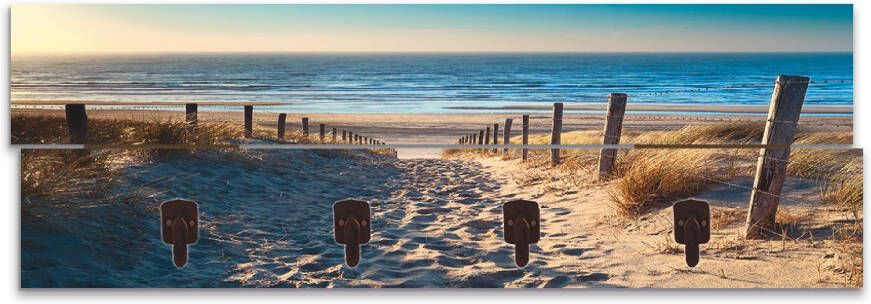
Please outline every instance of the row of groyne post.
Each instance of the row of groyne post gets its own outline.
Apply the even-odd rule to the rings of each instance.
[[[302,116],[300,131],[306,144],[340,144],[376,146],[387,145],[387,143],[377,138],[347,129],[340,129],[336,127],[329,127],[322,123],[317,124],[318,130],[318,136],[314,138],[310,131],[310,119]],[[64,104],[66,120],[71,144],[87,144],[89,123],[88,117],[84,103]],[[253,120],[254,104],[243,104],[243,116],[244,138],[254,138],[254,124]],[[195,132],[199,121],[198,117],[199,103],[186,103],[185,108],[185,120],[189,129]],[[287,113],[279,113],[277,119],[277,137],[279,141],[284,142],[287,134]]]
[[[810,79],[802,76],[782,76],[777,77],[770,103],[763,136],[759,153],[745,226],[745,236],[749,238],[760,238],[763,231],[773,226],[785,178],[790,152],[790,147],[794,141],[798,121]],[[628,95],[623,93],[610,93],[607,98],[607,107],[601,143],[612,146],[620,144],[624,115],[627,105]],[[497,122],[476,131],[460,137],[455,142],[460,145],[499,145],[500,130]],[[598,160],[598,181],[607,181],[615,177],[616,161],[619,156],[617,148],[600,148]],[[562,144],[564,104],[559,102],[553,104],[550,140],[552,146]],[[527,161],[529,145],[529,115],[522,115],[521,141],[519,146],[521,162]],[[501,137],[503,145],[512,145],[511,139],[512,117],[504,120]],[[694,145],[652,145],[634,144],[633,148],[684,149],[693,149]],[[550,147],[550,164],[557,167],[561,162],[560,147]],[[502,151],[503,159],[510,157],[510,151],[506,146]],[[697,149],[705,145],[695,145]],[[740,149],[742,145],[732,145]]]

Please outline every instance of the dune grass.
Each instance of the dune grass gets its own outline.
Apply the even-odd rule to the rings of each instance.
[[[649,207],[660,203],[691,196],[705,190],[710,185],[736,177],[748,177],[753,176],[759,149],[687,149],[671,150],[649,149],[618,150],[617,165],[614,180],[615,185],[611,197],[617,213],[628,217],[637,216]],[[624,132],[621,139],[623,144],[755,144],[761,142],[764,130],[764,123],[746,122],[689,126],[671,131]],[[532,181],[564,175],[568,172],[583,176],[574,178],[575,186],[583,184],[596,183],[599,149],[561,149],[561,164],[551,169],[549,163],[549,149],[534,149],[529,151],[530,159],[523,165],[529,176],[525,181]],[[858,159],[855,151],[839,150],[793,150],[787,172],[791,175],[825,181],[831,179],[854,159]],[[861,206],[861,170],[850,170],[837,179],[841,182],[829,183],[829,201],[855,205],[857,185]],[[808,132],[799,130],[796,137],[796,144],[846,144],[852,142],[852,132]],[[602,144],[602,131],[566,131],[561,138],[562,144]],[[443,157],[471,157],[496,156],[492,152],[475,149],[446,150]],[[549,144],[550,134],[530,135],[529,144]],[[520,150],[512,150],[510,159],[518,156]],[[521,137],[513,137],[512,143],[521,142]]]
[[[154,144],[196,144],[205,145],[226,144],[244,137],[244,128],[240,123],[218,122],[199,122],[195,128],[189,128],[187,122],[176,120],[136,120],[114,119],[89,119],[88,144],[127,144],[131,145]],[[68,128],[64,118],[55,116],[21,115],[12,117],[12,144],[30,144],[34,143],[51,144],[57,144],[68,143]],[[277,130],[254,125],[253,134],[254,139],[277,140]],[[295,132],[287,132],[286,141],[290,142],[307,143],[312,141]]]
[[[119,150],[23,150],[21,156],[21,194],[24,202],[34,201],[47,202],[56,207],[91,205],[123,200],[111,191],[123,167],[134,163],[151,161],[181,153],[194,153],[195,149],[123,149]],[[225,122],[200,122],[194,130],[184,121],[162,120],[142,121],[138,120],[93,119],[89,121],[88,143],[138,146],[152,144],[164,145],[175,144],[218,145],[240,143],[244,138],[244,128],[241,124]],[[27,115],[12,117],[13,144],[31,143],[56,144],[68,142],[66,121],[61,117]],[[301,132],[288,130],[283,141],[277,138],[277,130],[254,125],[252,140],[305,144],[320,142],[318,136],[303,136]],[[370,153],[394,156],[393,149],[371,149]],[[221,147],[224,152],[242,152],[233,148]],[[22,208],[23,215],[27,216],[33,208]]]

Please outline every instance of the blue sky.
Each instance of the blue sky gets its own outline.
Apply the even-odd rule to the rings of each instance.
[[[463,52],[617,52],[852,51],[852,5],[84,5],[18,4],[12,8],[12,53],[96,52],[381,52],[457,51]]]

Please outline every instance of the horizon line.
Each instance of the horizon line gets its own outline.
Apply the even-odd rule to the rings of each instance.
[[[11,52],[9,57],[20,56],[49,56],[54,55],[58,56],[71,55],[198,55],[219,55],[223,54],[242,55],[250,54],[254,55],[259,54],[821,54],[825,53],[832,54],[853,54],[855,50],[821,50],[817,51],[179,51],[157,52],[29,52],[19,53]]]

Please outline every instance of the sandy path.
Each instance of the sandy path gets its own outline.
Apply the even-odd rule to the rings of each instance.
[[[787,178],[784,191],[794,198],[802,198],[807,204],[781,203],[781,209],[797,215],[805,214],[812,215],[805,225],[816,237],[790,235],[783,239],[748,241],[739,237],[743,222],[739,221],[713,229],[711,242],[701,246],[702,257],[699,265],[692,269],[685,266],[682,246],[673,242],[671,209],[666,207],[631,221],[622,220],[612,215],[608,195],[611,183],[568,188],[570,191],[555,191],[552,184],[561,181],[546,181],[530,185],[518,185],[510,177],[519,172],[517,160],[507,161],[492,158],[480,160],[484,169],[503,179],[501,191],[539,202],[542,209],[542,238],[531,258],[534,264],[543,261],[555,268],[575,273],[574,277],[552,279],[551,281],[566,282],[565,286],[589,286],[577,277],[577,273],[601,274],[608,279],[598,284],[604,285],[639,288],[775,288],[844,287],[843,276],[829,272],[834,262],[830,241],[833,224],[845,220],[845,214],[826,208],[819,203],[814,184],[806,180]],[[709,202],[714,209],[722,210],[729,209],[745,215],[749,191],[725,186],[718,186],[695,197]],[[752,186],[752,179],[735,182]]]

